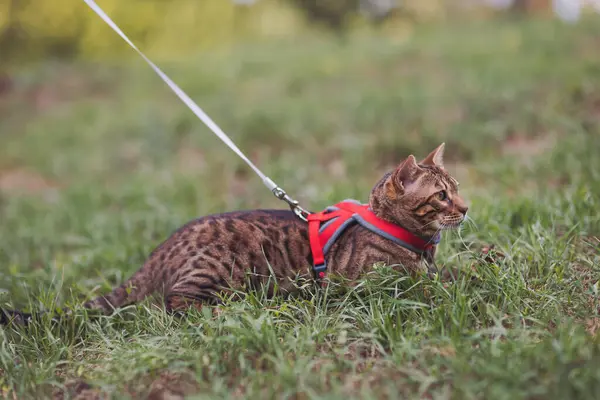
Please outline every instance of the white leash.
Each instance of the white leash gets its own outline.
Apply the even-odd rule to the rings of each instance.
[[[137,52],[156,73],[202,122],[249,166],[261,179],[264,185],[278,198],[286,202],[298,217],[305,221],[308,212],[303,209],[299,206],[297,201],[288,196],[285,191],[257,168],[243,153],[235,144],[207,114],[181,89],[159,68],[143,53],[136,47],[133,43],[96,3],[94,0],[84,0],[87,5],[105,22],[132,48]]]

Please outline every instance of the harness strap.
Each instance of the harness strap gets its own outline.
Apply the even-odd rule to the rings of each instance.
[[[307,215],[308,225],[309,241],[313,258],[313,269],[317,280],[324,279],[327,266],[325,256],[340,235],[350,226],[357,223],[369,230],[401,246],[422,256],[426,252],[431,250],[440,240],[440,234],[429,240],[420,237],[398,225],[381,219],[374,214],[367,204],[362,204],[354,200],[345,200],[320,212]]]
[[[322,246],[322,242],[323,238],[329,239],[345,220],[339,217],[343,215],[343,210],[330,211],[326,210],[315,214],[309,214],[307,218],[308,222],[309,236],[309,240],[313,257],[313,268],[318,278],[324,278],[325,275],[326,265],[324,256],[326,252]],[[319,230],[322,222],[327,222],[330,221],[334,222],[324,227],[323,231]]]

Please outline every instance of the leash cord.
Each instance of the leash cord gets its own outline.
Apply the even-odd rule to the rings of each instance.
[[[296,216],[306,222],[309,212],[300,207],[298,202],[292,198],[272,180],[260,171],[222,130],[200,107],[139,49],[132,42],[104,11],[98,6],[94,0],[84,0],[85,3],[109,26],[135,51],[140,55],[155,72],[184,103],[210,130],[244,161],[261,179],[264,185],[279,199],[287,203]]]

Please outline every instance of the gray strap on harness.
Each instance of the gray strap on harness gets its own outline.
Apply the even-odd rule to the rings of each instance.
[[[376,227],[366,221],[358,214],[353,214],[352,217],[342,223],[329,239],[323,248],[323,255],[327,254],[331,247],[343,232],[350,226],[356,223],[373,232],[393,242],[418,254],[423,254],[424,252]],[[321,233],[332,223],[340,217],[336,217],[328,221],[321,226],[318,233]],[[354,199],[346,199],[345,202],[350,202],[359,205],[365,205]],[[328,212],[339,210],[339,208],[332,206],[325,208]],[[437,244],[440,240],[439,235],[431,240],[433,243]]]

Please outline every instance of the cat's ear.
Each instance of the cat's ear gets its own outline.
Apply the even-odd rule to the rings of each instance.
[[[396,199],[400,195],[404,194],[406,186],[414,181],[420,169],[414,156],[410,155],[394,170],[388,179],[385,184],[385,189],[387,197],[392,200]]]
[[[443,158],[445,147],[445,143],[442,143],[435,149],[424,159],[419,164],[426,165],[436,166],[442,168],[443,168]]]

